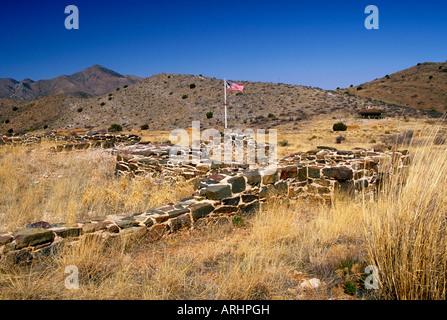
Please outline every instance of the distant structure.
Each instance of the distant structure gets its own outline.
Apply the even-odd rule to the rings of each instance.
[[[384,114],[381,110],[377,109],[372,109],[362,109],[359,111],[359,115],[364,119],[380,119],[384,118],[385,115]]]

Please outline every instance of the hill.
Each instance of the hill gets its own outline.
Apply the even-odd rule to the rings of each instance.
[[[394,104],[411,107],[423,110],[436,110],[440,112],[447,112],[447,63],[435,63],[427,62],[392,74],[386,75],[382,78],[353,87],[339,90],[340,91],[346,91],[360,97],[373,99],[383,101],[390,104]]]
[[[94,65],[76,73],[69,75],[64,75],[51,79],[34,81],[30,79],[26,79],[19,81],[10,78],[4,79],[0,79],[0,98],[7,98],[27,100],[31,100],[57,94],[75,94],[87,96],[90,95],[101,95],[111,91],[118,87],[132,84],[142,79],[135,76],[122,75],[99,65]]]
[[[222,129],[224,124],[224,99],[223,80],[200,76],[162,73],[147,78],[127,87],[118,87],[110,93],[95,97],[82,97],[61,95],[43,98],[27,103],[15,108],[4,107],[0,114],[0,132],[37,129],[108,129],[113,122],[122,125],[124,130],[138,129],[143,125],[147,124],[150,130],[171,130],[175,128],[189,128],[193,120],[200,120],[203,128],[215,128]],[[236,81],[245,84],[243,93],[227,92],[229,128],[278,128],[299,129],[302,121],[314,118],[345,119],[356,114],[358,110],[369,107],[379,107],[391,116],[419,115],[417,110],[398,106],[372,102],[366,99],[332,91],[327,91],[317,88],[275,83]],[[208,112],[212,112],[212,118],[207,117]]]

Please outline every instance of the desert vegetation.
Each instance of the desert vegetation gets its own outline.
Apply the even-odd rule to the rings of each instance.
[[[445,217],[447,193],[445,179],[447,168],[445,161],[446,145],[437,141],[443,136],[441,130],[433,127],[420,138],[403,130],[390,129],[398,140],[386,141],[390,146],[398,142],[412,152],[412,162],[404,180],[398,177],[388,179],[375,199],[360,197],[353,199],[338,195],[330,206],[309,202],[286,200],[272,200],[253,215],[217,220],[209,224],[167,235],[157,241],[146,239],[130,242],[122,240],[104,244],[85,240],[64,248],[58,256],[36,260],[29,265],[20,266],[4,263],[0,265],[0,298],[5,299],[445,299],[447,248]],[[86,217],[139,211],[187,197],[193,192],[193,186],[180,181],[176,184],[160,184],[148,177],[132,179],[118,178],[113,175],[114,157],[103,151],[94,149],[79,152],[52,154],[48,151],[49,143],[44,142],[41,147],[3,146],[0,150],[0,180],[2,191],[0,206],[0,224],[3,231],[41,220],[53,223]],[[279,154],[287,154],[291,148],[308,148],[317,143],[334,144],[334,137],[329,130],[316,132],[317,138],[308,141],[295,133],[283,134],[289,143],[280,144]],[[78,290],[69,290],[64,287],[65,266],[76,265],[79,269],[80,281]],[[378,290],[365,288],[366,266],[378,267]],[[365,133],[364,142],[384,134],[378,129],[375,135]],[[318,284],[313,289],[309,287],[309,279],[318,279]],[[348,141],[360,142],[352,135]],[[167,137],[157,133],[161,141]],[[297,140],[306,142],[299,146]]]

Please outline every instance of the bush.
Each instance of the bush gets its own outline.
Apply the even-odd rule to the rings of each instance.
[[[10,121],[11,120],[7,119],[3,122],[6,124],[10,123]]]
[[[120,90],[119,86],[117,89],[116,87],[116,91],[119,91]]]
[[[127,88],[128,86],[129,85],[124,85],[123,89],[124,88]]]
[[[240,96],[244,93],[241,92],[239,92],[235,94],[237,95],[235,96]]]
[[[44,125],[43,128],[43,129],[47,129],[48,127],[48,125]]]
[[[78,111],[79,113],[83,111],[83,108],[81,107],[77,109],[77,113]]]
[[[190,85],[190,89],[193,89],[197,86],[193,83],[191,84]]]
[[[18,109],[18,107],[14,106],[12,109],[12,111],[17,111]]]
[[[283,140],[279,142],[279,145],[283,147],[288,146],[289,145],[288,140]]]
[[[268,118],[275,118],[275,115],[271,113],[269,113],[268,116]]]
[[[213,112],[207,112],[206,115],[207,119],[209,119],[213,117]]]
[[[102,102],[101,101],[100,106],[103,106],[107,103],[103,102]]]
[[[187,99],[188,97],[188,95],[186,94],[182,96],[182,99]]]
[[[333,126],[333,131],[346,131],[347,129],[347,125],[343,124],[345,123],[340,122],[339,123],[335,123]]]
[[[346,141],[346,138],[344,136],[340,135],[341,136],[337,136],[335,139],[335,142],[338,144],[340,144],[345,141]]]
[[[362,90],[364,88],[360,86],[356,88],[358,89],[356,90]]]
[[[108,131],[111,132],[123,131],[122,130],[122,126],[118,124],[113,124],[109,127]]]
[[[430,80],[434,78],[433,77],[431,74],[429,77]]]
[[[145,124],[141,126],[140,129],[143,130],[148,130],[149,129],[149,125],[147,124]]]
[[[12,128],[8,130],[7,133],[13,133],[13,129]]]

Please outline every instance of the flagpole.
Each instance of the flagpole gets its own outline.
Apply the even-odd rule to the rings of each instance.
[[[224,98],[225,114],[225,130],[227,127],[227,107],[226,90],[226,79],[224,79]]]

